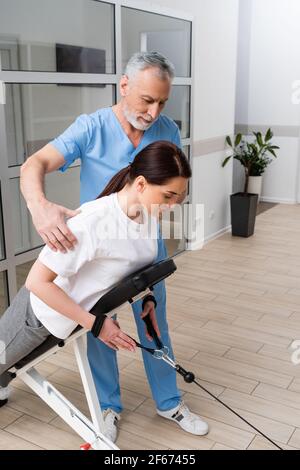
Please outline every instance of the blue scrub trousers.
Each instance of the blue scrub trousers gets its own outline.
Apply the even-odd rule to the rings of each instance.
[[[88,358],[102,411],[103,410],[110,408],[119,413],[123,410],[119,381],[119,374],[116,351],[110,348],[90,333],[87,333],[87,346]],[[144,365],[152,395],[158,409],[164,411],[171,409],[177,406],[181,399],[181,395],[176,383],[176,370],[161,360],[154,359],[147,351],[142,350]],[[169,347],[170,356],[173,357],[172,347],[169,335],[166,314],[166,293],[164,280],[154,287],[154,293],[157,303],[156,314],[163,344]],[[142,310],[142,301],[136,301],[132,308],[134,315],[140,343],[148,347],[155,347],[155,344],[147,339],[145,335],[145,323],[140,317]],[[157,261],[168,258],[164,240],[160,238],[158,240],[158,254]]]

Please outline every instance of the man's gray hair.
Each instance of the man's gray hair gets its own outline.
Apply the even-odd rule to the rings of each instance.
[[[124,73],[129,78],[133,77],[136,73],[136,72],[144,70],[151,67],[156,68],[158,72],[159,78],[164,80],[168,77],[171,81],[175,75],[175,69],[173,64],[164,56],[158,52],[153,51],[151,52],[138,52],[134,54],[129,60],[126,66]]]

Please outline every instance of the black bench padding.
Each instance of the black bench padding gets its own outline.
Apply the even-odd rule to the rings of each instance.
[[[90,311],[92,313],[96,316],[111,312],[148,288],[152,288],[156,284],[172,274],[177,269],[173,259],[167,259],[143,268],[129,275],[116,285],[100,298]],[[63,346],[64,344],[63,340],[50,335],[42,344],[25,357],[15,364],[16,369],[20,369],[49,350],[53,347],[60,344]],[[72,334],[73,334],[82,328],[79,325]]]
[[[52,335],[49,335],[45,341],[26,356],[20,360],[15,364],[15,369],[20,369],[40,356],[48,351],[52,348],[58,345],[64,346],[64,340],[63,340]],[[83,328],[79,325],[78,325],[71,335],[72,335],[78,331]]]
[[[110,312],[117,308],[148,288],[152,288],[156,284],[172,274],[177,269],[173,259],[167,259],[143,268],[126,277],[120,282],[109,290],[110,291],[103,295],[90,311],[92,313],[96,316],[105,314]]]

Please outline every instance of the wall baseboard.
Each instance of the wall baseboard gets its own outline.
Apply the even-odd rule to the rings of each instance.
[[[260,201],[263,202],[267,202],[281,204],[297,204],[299,203],[295,200],[291,199],[282,199],[274,197],[260,197]]]
[[[195,251],[200,249],[208,243],[220,237],[231,230],[231,225],[229,226],[224,228],[206,237],[205,236],[204,242],[202,241],[200,241],[192,243],[187,246],[186,251]]]
[[[195,242],[190,244],[186,247],[186,251],[195,251],[200,249],[207,244],[212,241],[220,237],[224,234],[231,231],[231,225],[230,225],[226,227],[206,237],[205,236],[204,242],[202,241]],[[295,205],[300,203],[295,200],[289,199],[272,198],[266,197],[261,197],[260,200],[262,202],[267,202],[281,204],[291,204]]]

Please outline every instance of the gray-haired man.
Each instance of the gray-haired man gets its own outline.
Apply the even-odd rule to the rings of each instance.
[[[68,250],[77,242],[65,223],[65,217],[75,216],[76,212],[49,202],[45,197],[43,189],[44,174],[59,169],[64,172],[75,159],[81,158],[81,203],[95,199],[103,189],[114,174],[129,164],[140,150],[152,142],[160,140],[167,140],[181,146],[178,128],[173,121],[161,113],[170,93],[174,70],[173,65],[163,56],[156,52],[134,54],[128,63],[125,72],[120,81],[121,100],[113,107],[101,109],[90,115],[82,115],[61,135],[28,159],[21,169],[21,189],[32,216],[34,225],[46,244],[54,250]],[[143,357],[148,380],[159,415],[177,422],[185,431],[201,436],[208,432],[208,426],[201,418],[193,414],[182,401],[176,382],[176,371],[161,361],[154,360],[146,351]],[[88,333],[88,356],[96,387],[107,427],[107,435],[115,442],[117,434],[117,422],[122,408],[116,352]],[[166,318],[166,296],[164,282],[155,287],[157,317],[163,343],[172,351]],[[141,344],[152,346],[145,334],[144,324],[140,317],[142,308],[140,303],[135,303],[133,310]],[[158,243],[158,260],[167,257],[164,241],[160,239]]]

